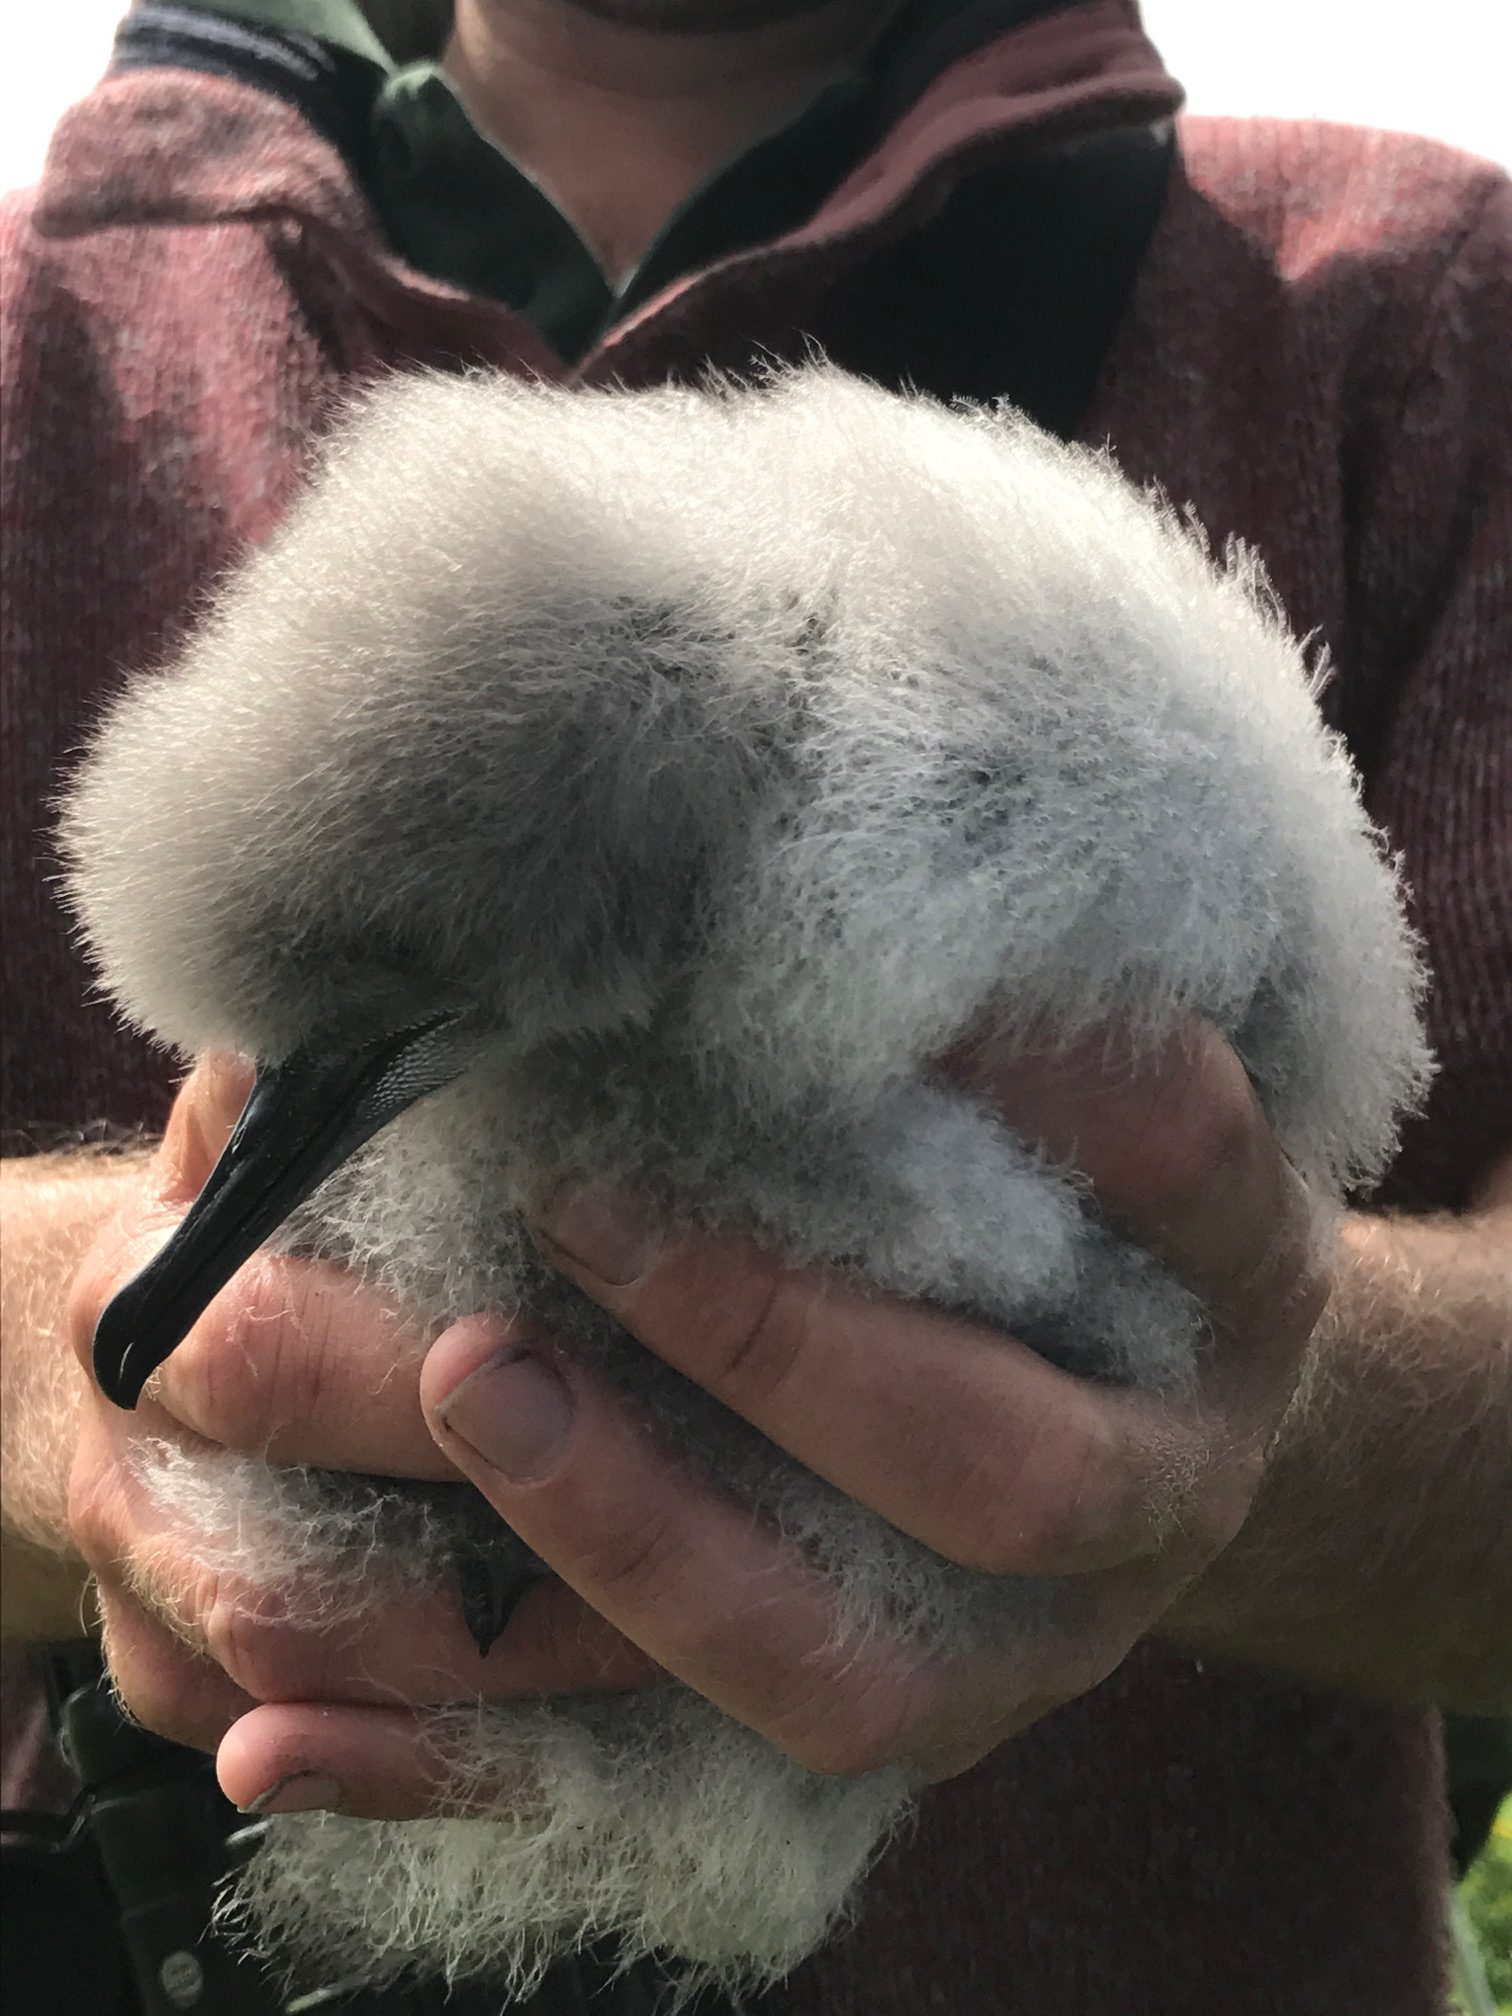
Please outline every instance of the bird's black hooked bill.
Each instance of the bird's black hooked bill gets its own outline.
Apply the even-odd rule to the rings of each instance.
[[[448,1084],[466,1067],[471,1049],[460,1010],[446,1009],[419,1022],[352,1045],[301,1049],[278,1065],[260,1068],[240,1119],[201,1193],[167,1244],[110,1302],[97,1323],[93,1344],[94,1376],[105,1395],[122,1408],[134,1407],[151,1373],[168,1358],[218,1291],[324,1179],[391,1120],[428,1094]]]
[[[357,1043],[304,1049],[276,1066],[260,1068],[241,1118],[199,1196],[166,1246],[110,1303],[97,1323],[93,1346],[94,1372],[102,1391],[118,1406],[134,1407],[148,1378],[183,1339],[215,1294],[327,1176],[401,1112],[458,1077],[472,1058],[474,1043],[464,1010],[446,1009],[412,1025]],[[482,1656],[496,1641],[525,1588],[546,1572],[541,1566],[507,1569],[495,1558],[462,1550],[455,1561],[465,1622]]]

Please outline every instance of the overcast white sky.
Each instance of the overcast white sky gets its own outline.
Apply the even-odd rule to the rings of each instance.
[[[1427,133],[1512,165],[1512,0],[1144,0],[1145,20],[1171,67],[1186,86],[1194,110],[1318,116]],[[0,189],[21,186],[35,179],[53,123],[68,104],[85,92],[104,67],[113,27],[128,0],[56,0],[39,8],[27,0],[7,0],[0,82]]]

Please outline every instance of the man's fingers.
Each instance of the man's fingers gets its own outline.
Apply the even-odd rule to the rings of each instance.
[[[1320,1256],[1315,1201],[1277,1143],[1238,1055],[1208,1022],[1191,1018],[1153,1051],[1136,1050],[1118,1030],[1100,1030],[1063,1053],[1026,1056],[989,1033],[960,1048],[946,1064],[951,1082],[988,1100],[1018,1134],[1041,1147],[1050,1160],[1085,1174],[1109,1220],[1160,1259],[1199,1296],[1224,1341],[1243,1340],[1245,1363],[1234,1367],[1232,1350],[1214,1355],[1220,1381],[1228,1368],[1269,1389],[1269,1360],[1280,1384],[1294,1376],[1297,1350],[1317,1319],[1326,1296],[1326,1272]]]
[[[101,1230],[73,1278],[68,1294],[66,1318],[69,1341],[85,1372],[93,1376],[93,1340],[100,1317],[113,1296],[146,1266],[174,1231],[181,1213],[133,1190],[131,1201]]]
[[[105,1657],[113,1680],[130,1715],[144,1727],[170,1741],[213,1754],[228,1729],[256,1703],[206,1655],[194,1653],[173,1630],[142,1608],[122,1587],[106,1587],[102,1581],[98,1591]]]
[[[147,1391],[175,1420],[206,1440],[275,1462],[437,1480],[455,1479],[425,1426],[418,1402],[418,1372],[427,1340],[423,1326],[336,1266],[258,1253],[218,1294],[149,1383]],[[108,1301],[150,1261],[172,1235],[181,1214],[175,1205],[149,1202],[124,1213],[96,1240],[71,1289],[67,1329],[85,1371],[91,1370],[94,1330]]]
[[[481,1784],[469,1777],[465,1793],[458,1794],[443,1745],[407,1709],[391,1707],[283,1703],[256,1706],[227,1731],[217,1753],[217,1776],[224,1792],[239,1807],[262,1814],[325,1809],[369,1820],[405,1820],[442,1814],[473,1817],[528,1795],[531,1788],[503,1780]]]
[[[421,1390],[438,1437],[511,1526],[585,1601],[663,1668],[813,1770],[849,1776],[913,1755],[935,1727],[946,1695],[958,1705],[969,1690],[964,1661],[938,1663],[873,1631],[847,1641],[833,1587],[745,1506],[678,1463],[633,1407],[584,1368],[487,1320],[470,1319],[442,1335],[427,1360]],[[1000,1709],[1013,1692],[1000,1670],[983,1681],[982,1696]]]
[[[209,1053],[197,1061],[176,1095],[156,1162],[158,1191],[164,1203],[184,1210],[198,1195],[224,1149],[252,1089],[254,1069],[246,1059],[227,1053]]]
[[[67,1320],[70,1342],[84,1369],[92,1374],[93,1337],[107,1303],[150,1262],[175,1231],[209,1175],[232,1132],[252,1082],[251,1065],[227,1054],[217,1052],[198,1061],[182,1084],[171,1108],[164,1136],[129,1203],[100,1232],[69,1287]]]
[[[482,1778],[470,1771],[461,1787],[448,1761],[445,1735],[402,1708],[280,1702],[253,1707],[224,1734],[217,1755],[217,1775],[223,1791],[237,1805],[260,1815],[324,1809],[363,1819],[406,1820],[438,1816],[481,1817],[530,1802],[534,1787],[516,1778]],[[1067,1694],[1059,1688],[1005,1708],[1001,1686],[982,1685],[975,1724],[963,1709],[957,1729],[934,1737],[915,1757],[886,1760],[905,1763],[924,1782],[937,1782],[971,1768],[992,1748],[1063,1702]]]
[[[147,1392],[174,1419],[207,1441],[279,1463],[436,1480],[456,1479],[424,1425],[418,1402],[418,1374],[426,1340],[422,1327],[337,1267],[261,1253],[250,1260],[215,1298],[149,1383]],[[76,1281],[70,1308],[69,1335],[87,1371],[95,1327],[107,1301],[158,1252],[175,1227],[172,1219],[153,1211],[123,1219],[115,1235],[99,1242]]]
[[[163,1406],[189,1429],[225,1447],[262,1455],[271,1462],[421,1479],[456,1479],[425,1428],[418,1400],[418,1376],[426,1340],[422,1326],[336,1266],[259,1253],[222,1290],[160,1370],[154,1390]]]
[[[182,1634],[201,1643],[218,1668],[252,1701],[311,1701],[419,1707],[564,1694],[623,1692],[659,1679],[653,1663],[560,1582],[544,1582],[523,1595],[505,1631],[486,1656],[481,1657],[465,1626],[456,1589],[444,1587],[419,1595],[396,1588],[339,1625],[316,1627],[290,1618],[278,1594],[202,1577],[183,1611]]]
[[[423,1423],[417,1400],[418,1369],[427,1338],[419,1325],[342,1270],[263,1253],[253,1257],[213,1301],[154,1378],[151,1391],[176,1419],[206,1440],[281,1462],[440,1480],[451,1476]],[[154,1169],[152,1201],[122,1217],[113,1233],[99,1241],[75,1284],[69,1321],[75,1346],[87,1366],[94,1331],[105,1305],[166,1243],[219,1159],[251,1088],[252,1067],[239,1058],[214,1054],[198,1062],[177,1097]]]
[[[251,1586],[233,1567],[217,1566],[214,1535],[198,1553],[175,1512],[160,1506],[122,1458],[122,1442],[135,1430],[110,1419],[86,1427],[73,1489],[72,1520],[80,1548],[95,1577],[108,1623],[128,1653],[143,1633],[144,1656],[119,1670],[123,1696],[140,1713],[134,1689],[145,1685],[148,1705],[161,1694],[163,1662],[152,1649],[171,1642],[183,1656],[172,1666],[175,1683],[186,1660],[228,1682],[242,1701],[307,1700],[427,1704],[569,1692],[619,1691],[659,1677],[648,1659],[560,1583],[544,1582],[526,1591],[498,1642],[481,1658],[466,1625],[458,1588],[444,1576],[434,1588],[416,1591],[369,1562],[361,1602],[343,1617],[341,1587]]]
[[[1009,1336],[926,1309],[867,1296],[814,1271],[789,1271],[749,1242],[689,1233],[659,1244],[648,1228],[637,1238],[613,1218],[634,1205],[594,1188],[556,1199],[541,1227],[548,1254],[647,1346],[837,1488],[953,1561],[985,1572],[1047,1575],[1095,1571],[1155,1550],[1180,1515],[1197,1452],[1185,1425],[1152,1403],[1067,1375]]]

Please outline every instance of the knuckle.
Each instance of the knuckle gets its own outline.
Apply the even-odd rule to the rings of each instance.
[[[606,1596],[638,1609],[648,1608],[675,1620],[686,1570],[686,1552],[671,1516],[661,1507],[642,1507],[630,1519],[604,1526],[581,1552],[580,1571],[583,1581]]]
[[[268,1613],[267,1607],[246,1586],[224,1577],[212,1576],[195,1604],[199,1635],[209,1658],[246,1694],[259,1701],[296,1699],[318,1693],[318,1677],[311,1670],[309,1641]]]
[[[960,1566],[985,1574],[1006,1574],[1021,1568],[1034,1550],[1034,1532],[1023,1491],[1018,1488],[1000,1449],[977,1447],[961,1452],[940,1494],[937,1550]]]
[[[1115,1543],[1111,1523],[1097,1515],[1108,1494],[1104,1478],[1105,1452],[1078,1438],[1065,1443],[1060,1453],[1061,1468],[1052,1476],[1030,1474],[1017,1511],[1024,1535],[1025,1564],[1040,1571],[1077,1568],[1095,1540],[1108,1549]]]
[[[111,1292],[103,1256],[97,1244],[85,1257],[72,1279],[65,1299],[65,1330],[74,1356],[86,1372],[92,1373],[94,1333]]]
[[[164,1198],[186,1206],[198,1194],[223,1150],[251,1087],[252,1072],[246,1062],[220,1052],[200,1056],[180,1087],[171,1107],[158,1161],[158,1184]]]
[[[122,1598],[104,1601],[104,1644],[112,1684],[131,1719],[150,1732],[184,1746],[213,1753],[235,1714],[219,1698],[202,1657],[157,1633],[130,1612]]]
[[[842,1778],[861,1778],[901,1761],[906,1749],[893,1728],[858,1725],[842,1729],[828,1728],[817,1739],[795,1746],[795,1759],[817,1775]]]
[[[711,1347],[710,1383],[716,1394],[740,1410],[763,1410],[792,1385],[809,1358],[815,1334],[815,1319],[821,1294],[811,1279],[785,1272],[776,1262],[762,1260],[755,1262],[751,1299],[743,1304],[742,1314]]]
[[[1331,1263],[1331,1215],[1316,1199],[1304,1178],[1276,1151],[1260,1217],[1266,1235],[1252,1246],[1248,1267],[1236,1271],[1234,1293],[1264,1340],[1268,1370],[1281,1377],[1294,1370],[1328,1303],[1333,1284]]]
[[[98,1474],[79,1480],[77,1471],[69,1489],[67,1513],[68,1528],[80,1556],[94,1574],[116,1562],[120,1553],[114,1520],[107,1511],[108,1495]]]
[[[1136,1642],[1147,1611],[1143,1599],[1109,1588],[1081,1588],[1063,1591],[1064,1597],[1036,1632],[1014,1650],[1006,1685],[993,1689],[1002,1706],[990,1718],[1004,1737],[1025,1727],[1101,1686],[1124,1660]]]
[[[1036,1719],[1090,1693],[1107,1681],[1132,1648],[1133,1630],[1111,1633],[1104,1629],[1092,1628],[1080,1642],[1067,1650],[1058,1671],[1046,1680],[1031,1705]]]
[[[1230,1545],[1245,1524],[1261,1484],[1266,1464],[1263,1449],[1253,1445],[1228,1453],[1221,1462],[1215,1462],[1195,1495],[1188,1529],[1195,1549],[1205,1560],[1215,1557]]]
[[[163,1372],[162,1399],[177,1418],[206,1438],[236,1450],[262,1452],[289,1421],[309,1418],[320,1398],[319,1351],[304,1349],[306,1339],[299,1324],[287,1264],[271,1256],[253,1260],[190,1334]]]
[[[120,1481],[117,1469],[100,1451],[95,1435],[86,1427],[77,1449],[67,1482],[66,1523],[77,1549],[88,1567],[97,1574],[120,1560],[125,1552]]]
[[[997,1726],[968,1736],[947,1738],[921,1751],[912,1761],[926,1784],[943,1783],[972,1769],[1019,1730],[1019,1718],[1005,1714]]]
[[[138,1660],[149,1673],[193,1676],[201,1696],[209,1675],[222,1694],[227,1683],[251,1701],[291,1699],[319,1695],[320,1679],[311,1637],[286,1621],[278,1598],[210,1565],[195,1561],[169,1539],[141,1545],[101,1574],[101,1587],[114,1596],[118,1627],[124,1619],[134,1625],[125,1642],[139,1647]]]
[[[925,1721],[916,1687],[894,1672],[874,1673],[861,1688],[834,1685],[832,1679],[810,1689],[790,1707],[779,1723],[775,1741],[796,1761],[817,1775],[843,1778],[862,1777],[904,1761],[924,1747],[920,1732]]]
[[[1294,1234],[1286,1291],[1282,1297],[1277,1326],[1282,1342],[1291,1346],[1300,1371],[1300,1360],[1325,1314],[1334,1286],[1330,1271],[1321,1256],[1313,1222],[1309,1216]]]
[[[152,1733],[182,1746],[213,1752],[219,1739],[220,1728],[209,1726],[202,1698],[202,1690],[185,1654],[183,1666],[170,1661],[147,1668],[117,1658],[112,1667],[114,1686],[133,1721]]]
[[[91,1243],[68,1283],[63,1308],[65,1333],[79,1364],[92,1379],[94,1333],[108,1303],[142,1265],[141,1236],[161,1223],[161,1215],[149,1209],[128,1208],[112,1216]]]
[[[188,1675],[165,1693],[150,1696],[139,1707],[126,1696],[128,1710],[144,1728],[181,1746],[213,1757],[233,1718],[207,1711],[196,1676]]]
[[[1074,1421],[1049,1416],[1037,1423],[1014,1464],[1006,1465],[1000,1459],[993,1473],[985,1462],[962,1483],[961,1512],[974,1518],[973,1543],[955,1557],[965,1566],[996,1574],[1069,1571],[1095,1561],[1099,1565],[1136,1550],[1141,1536],[1136,1495],[1122,1443],[1094,1412]]]
[[[1152,1118],[1145,1189],[1150,1205],[1173,1219],[1207,1198],[1234,1173],[1245,1166],[1256,1144],[1256,1109],[1253,1095],[1239,1061],[1226,1052],[1222,1064],[1193,1071]]]

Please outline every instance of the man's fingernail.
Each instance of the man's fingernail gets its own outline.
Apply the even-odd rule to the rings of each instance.
[[[550,1469],[566,1444],[575,1408],[569,1387],[550,1363],[528,1347],[510,1346],[472,1373],[435,1410],[437,1419],[447,1431],[468,1445],[482,1460],[514,1483],[538,1482]]]
[[[336,1781],[313,1772],[295,1772],[278,1779],[262,1793],[238,1810],[260,1816],[320,1810],[340,1811],[343,1799],[342,1789]]]
[[[634,1198],[605,1184],[566,1185],[549,1199],[537,1222],[543,1236],[590,1274],[611,1285],[626,1285],[644,1273],[658,1245],[658,1230],[649,1212]]]

